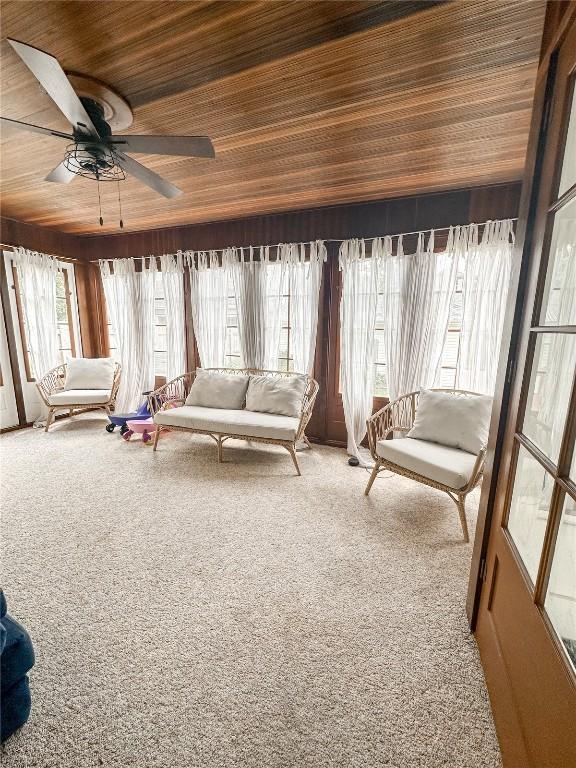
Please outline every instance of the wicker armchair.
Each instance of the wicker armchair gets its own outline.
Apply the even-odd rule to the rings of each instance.
[[[318,383],[313,378],[306,376],[307,384],[303,399],[299,422],[294,438],[289,440],[234,432],[230,432],[173,424],[160,424],[155,418],[154,450],[156,450],[160,434],[163,429],[187,431],[192,433],[209,435],[216,443],[218,448],[218,462],[222,463],[223,457],[222,448],[225,441],[231,438],[280,445],[284,447],[291,456],[298,475],[301,474],[296,455],[296,445],[302,441],[310,448],[310,444],[305,434],[305,429],[311,417],[314,403],[319,387]],[[193,371],[181,375],[152,392],[148,395],[149,409],[153,416],[165,410],[184,405],[197,371]],[[275,377],[291,377],[292,373],[248,368],[240,369],[206,368],[205,371],[234,375],[253,375]]]
[[[105,397],[99,396],[91,397],[87,395],[81,398],[85,402],[75,402],[74,391],[72,391],[70,399],[66,397],[64,387],[67,365],[63,364],[47,372],[36,384],[41,398],[48,410],[48,415],[46,420],[45,433],[49,428],[57,410],[69,410],[70,417],[77,411],[83,411],[99,409],[103,409],[109,414],[114,407],[120,382],[121,366],[117,363],[115,368],[112,387],[109,394]]]
[[[403,396],[385,406],[373,415],[367,422],[369,447],[375,464],[364,494],[368,495],[379,472],[383,470],[391,471],[447,493],[457,506],[465,543],[469,541],[469,537],[465,509],[465,498],[481,480],[486,450],[484,445],[472,463],[473,454],[469,454],[471,467],[466,485],[457,488],[423,475],[385,459],[378,453],[378,444],[396,433],[407,434],[414,424],[419,395],[417,391]],[[456,394],[476,395],[477,393],[460,390],[439,389],[435,391],[450,392]]]

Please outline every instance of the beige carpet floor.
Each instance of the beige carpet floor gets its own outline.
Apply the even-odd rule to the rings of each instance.
[[[160,768],[441,768],[494,768],[500,759],[478,653],[467,628],[464,606],[471,546],[462,543],[456,508],[444,495],[400,478],[378,480],[369,499],[363,496],[367,472],[347,466],[344,451],[322,447],[300,454],[303,477],[295,477],[289,455],[281,449],[229,442],[225,449],[226,464],[217,465],[214,444],[207,438],[167,434],[157,451],[106,433],[102,416],[86,416],[59,423],[49,434],[28,429],[1,437],[3,584],[11,613],[25,624],[34,641],[38,661],[31,673],[33,712],[27,725],[4,745],[1,763],[8,768],[86,768],[93,766]],[[477,493],[471,498],[469,519],[473,533]]]

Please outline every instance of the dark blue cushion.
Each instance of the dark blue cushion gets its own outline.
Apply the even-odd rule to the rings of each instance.
[[[25,629],[7,614],[0,621],[6,632],[4,646],[0,659],[1,695],[31,669],[34,663],[34,653],[31,640]]]
[[[17,681],[12,687],[2,693],[0,720],[0,741],[4,742],[12,733],[26,722],[29,716],[31,708],[31,700],[29,686],[28,677],[24,676]]]

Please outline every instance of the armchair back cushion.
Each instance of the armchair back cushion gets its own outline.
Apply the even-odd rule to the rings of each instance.
[[[116,364],[113,358],[70,358],[66,365],[66,375],[64,387],[65,390],[106,390],[110,391],[112,389]]]
[[[244,408],[246,399],[249,377],[238,374],[224,374],[198,369],[185,403],[188,406],[195,406],[209,408],[217,408],[231,410],[239,410]]]
[[[477,455],[487,442],[492,403],[492,397],[482,395],[422,390],[419,397],[413,426],[406,436],[456,448]]]
[[[246,396],[246,409],[252,411],[287,416],[295,418],[300,418],[302,411],[302,404],[307,384],[307,378],[296,374],[288,377],[273,377],[261,375],[251,375]]]

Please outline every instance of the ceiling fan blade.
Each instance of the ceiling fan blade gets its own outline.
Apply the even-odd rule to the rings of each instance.
[[[24,43],[8,38],[8,42],[34,75],[48,94],[73,126],[84,133],[90,135],[94,138],[99,139],[98,133],[92,121],[56,58],[38,49]]]
[[[120,152],[115,152],[119,164],[127,172],[137,178],[152,189],[167,198],[173,198],[182,194],[182,190],[173,185],[159,175],[130,157]]]
[[[74,140],[72,135],[46,128],[3,117],[0,117],[1,124],[20,130],[42,134],[66,139],[70,141]]]
[[[50,172],[44,179],[46,181],[64,184],[70,183],[77,174],[73,171],[69,170],[63,161]]]
[[[111,142],[125,152],[135,153],[198,157],[215,157],[214,147],[209,137],[199,136],[163,136],[131,135],[129,136],[113,136]]]

